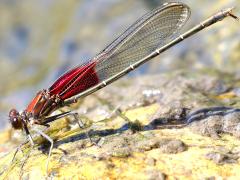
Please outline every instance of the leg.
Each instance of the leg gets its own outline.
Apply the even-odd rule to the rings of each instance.
[[[56,120],[67,116],[73,116],[75,121],[77,122],[80,128],[83,128],[84,126],[83,122],[81,121],[78,115],[78,113],[69,111],[67,112],[66,112],[56,115],[45,118],[43,121],[44,124],[40,124],[43,125],[44,125]]]
[[[26,133],[27,137],[29,140],[31,144],[31,149],[30,149],[28,154],[27,155],[27,156],[21,166],[21,173],[22,175],[22,170],[30,154],[30,153],[34,146],[34,142],[31,135],[29,131],[26,123],[22,124],[25,125],[23,127]],[[17,152],[16,152],[14,156],[15,156]]]
[[[28,140],[30,139],[28,138],[32,136],[27,136],[26,140],[17,147],[11,162],[10,167],[12,165],[15,159],[17,154],[19,151],[20,149],[22,152],[21,147],[30,141],[32,140]],[[21,172],[22,174],[22,170],[29,156],[31,151],[34,146],[34,142],[33,145],[31,142],[31,148],[28,153],[24,161],[21,166]]]
[[[80,118],[79,119],[79,114],[77,113],[71,112],[67,115],[73,115],[74,119],[77,123],[80,129],[81,129],[85,126],[84,125]],[[87,132],[85,133],[87,137],[90,141],[91,143],[99,147],[100,146],[97,142],[93,141],[91,137],[89,132]]]
[[[32,137],[30,133],[26,136],[28,137],[30,142],[32,146],[34,146],[34,142]]]
[[[16,156],[19,150],[21,150],[21,147],[28,142],[28,138],[26,138],[26,140],[17,147],[11,162],[11,165],[15,159]]]
[[[48,117],[44,119],[44,125],[46,125],[46,124],[56,120],[57,119],[58,119],[68,116],[73,116],[75,121],[76,121],[80,129],[82,129],[84,126],[83,122],[80,119],[78,113],[69,111],[70,112],[65,112],[60,114]],[[96,144],[96,142],[94,142],[91,138],[88,131],[87,133],[86,131],[86,136],[90,139],[91,143]]]
[[[77,123],[80,129],[81,129],[85,126],[84,125],[80,118],[79,119],[79,114],[77,113],[72,112],[69,114],[67,115],[73,115],[74,119]],[[94,141],[92,139],[89,132],[84,133],[86,134],[87,138],[89,138],[90,142],[95,145],[99,146],[98,143],[97,143]]]
[[[111,112],[109,117],[107,118],[110,118],[115,115],[116,115],[122,118],[127,124],[126,124],[129,129],[133,132],[134,132],[138,129],[134,128],[136,127],[134,122],[131,121],[128,117],[124,115],[124,112],[123,114],[121,108],[120,110],[121,105],[119,105],[116,107],[109,102],[105,99],[103,99],[100,97],[96,96],[96,97],[102,104],[107,105],[109,109]]]
[[[104,138],[101,138],[101,136],[98,140],[94,141],[91,137],[91,134],[90,134],[92,131],[92,129],[88,130],[90,131],[85,132],[85,133],[87,137],[93,145],[98,146],[96,147],[101,147],[104,142]]]
[[[77,113],[71,112],[72,114],[70,115],[73,115],[74,119],[77,123],[80,129],[84,128],[84,124],[83,123],[79,117],[79,114]]]
[[[139,133],[139,132],[142,128],[142,126],[140,122],[136,119],[134,120],[136,121],[131,121],[124,113],[123,114],[121,109],[116,109],[115,111],[116,115],[122,118],[126,123],[124,126],[122,126],[123,129],[125,125],[126,126],[126,130],[129,129],[132,134],[137,133],[135,132]]]
[[[49,150],[47,162],[46,166],[46,170],[48,173],[48,167],[51,154],[53,147],[53,140],[47,135],[41,131],[35,128],[33,128],[33,132],[34,131],[42,136],[47,140],[49,141],[51,145]]]
[[[20,170],[21,168],[20,174],[21,172],[21,177],[23,173],[23,168],[27,161],[30,156],[30,154],[33,148],[34,148],[34,144],[31,144],[31,146],[22,164]]]

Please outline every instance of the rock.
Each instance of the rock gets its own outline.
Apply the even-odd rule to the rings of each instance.
[[[18,142],[17,137],[1,145],[5,152],[0,159],[1,178],[8,178],[13,179],[21,177],[26,178],[34,177],[34,173],[38,173],[40,178],[46,177],[51,178],[65,178],[72,179],[77,178],[100,179],[105,177],[122,179],[140,177],[147,179],[158,179],[187,177],[201,179],[212,177],[219,177],[226,178],[225,173],[234,177],[240,176],[239,172],[232,169],[239,169],[239,152],[240,142],[238,138],[239,130],[239,113],[237,109],[230,106],[229,101],[223,101],[223,93],[219,99],[219,92],[211,91],[209,96],[205,95],[209,92],[192,90],[195,85],[195,80],[199,82],[207,76],[217,80],[218,76],[199,72],[195,72],[193,79],[192,72],[177,72],[177,78],[171,74],[158,75],[141,77],[142,85],[136,84],[137,80],[127,80],[128,84],[124,84],[124,88],[121,87],[124,81],[116,83],[108,88],[101,91],[92,96],[86,97],[79,108],[79,112],[82,112],[81,107],[85,107],[83,118],[86,127],[81,129],[69,120],[61,119],[51,123],[51,127],[46,132],[55,141],[49,164],[48,171],[45,170],[49,144],[41,137],[35,137],[36,147],[31,152],[29,158],[25,158],[29,150],[29,144],[22,146],[23,153],[19,152],[16,157],[16,161],[10,166],[13,153],[14,142]],[[148,88],[157,89],[161,92],[147,97],[154,100],[145,101],[146,96],[142,91]],[[95,108],[101,109],[101,103],[104,103],[103,109],[112,115],[104,118]],[[124,106],[118,106],[119,111],[111,110],[116,104],[124,104]],[[112,92],[118,92],[116,99],[106,98],[112,96]],[[225,96],[233,101],[238,102],[233,96]],[[101,145],[95,146],[87,137],[90,136],[93,142]],[[193,121],[188,125],[187,120],[192,116]],[[221,108],[209,108],[220,104]],[[20,165],[27,159],[22,170]],[[226,83],[229,88],[235,84]],[[204,87],[205,80],[200,85]],[[133,88],[138,90],[132,93]],[[11,154],[5,154],[8,150]],[[132,99],[136,103],[131,103]],[[227,107],[221,111],[222,107]]]

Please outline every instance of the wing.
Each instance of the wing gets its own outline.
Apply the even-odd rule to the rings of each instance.
[[[105,53],[109,56],[103,60],[99,61],[96,65],[96,71],[100,81],[107,79],[117,73],[123,70],[128,67],[132,64],[140,60],[148,55],[156,49],[170,41],[173,37],[186,22],[190,15],[190,10],[186,5],[178,3],[169,3],[156,9],[143,16],[118,38],[102,52]]]
[[[110,78],[148,55],[156,49],[164,45],[172,39],[189,18],[190,14],[190,10],[187,5],[180,3],[167,3],[163,5],[145,15],[137,21],[120,36],[108,46],[98,55],[86,64],[77,67],[69,71],[62,76],[49,88],[50,94],[58,94],[62,100],[67,99],[92,87],[95,86],[105,80]]]

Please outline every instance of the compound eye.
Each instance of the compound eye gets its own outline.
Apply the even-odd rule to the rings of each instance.
[[[18,111],[14,109],[12,109],[9,113],[9,119],[11,123],[13,128],[16,129],[21,129],[22,127],[22,123],[21,118]]]
[[[9,114],[10,119],[11,117],[15,117],[19,115],[19,112],[15,109],[11,109],[9,113]]]

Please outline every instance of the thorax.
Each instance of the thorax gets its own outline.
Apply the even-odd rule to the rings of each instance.
[[[49,92],[46,90],[41,90],[43,91],[39,91],[29,104],[26,109],[25,112],[28,117],[31,117],[35,119],[40,119],[44,117],[49,115],[52,112],[59,108],[59,107],[61,103],[61,99],[56,95],[54,95],[50,96]]]

